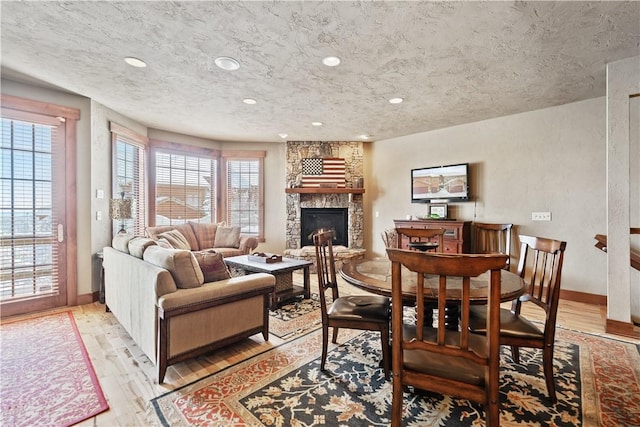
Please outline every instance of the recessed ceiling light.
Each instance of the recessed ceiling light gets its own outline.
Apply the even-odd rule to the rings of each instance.
[[[397,97],[395,98],[393,98],[389,99],[389,103],[394,104],[399,104],[403,102],[404,100],[403,98]]]
[[[370,135],[366,134],[363,134],[358,137],[361,139],[366,140],[370,138]]]
[[[341,62],[340,58],[335,56],[330,56],[323,58],[322,63],[327,66],[332,67],[339,65]]]
[[[126,57],[125,56],[124,61],[131,66],[139,68],[143,68],[147,66],[147,64],[143,61],[137,58],[133,57]]]
[[[240,68],[240,64],[235,58],[220,56],[222,57],[217,57],[214,59],[214,63],[220,68],[224,70],[231,71],[237,70]]]
[[[321,122],[317,122],[318,121],[310,123],[314,126],[321,126],[324,124]]]
[[[278,136],[283,139],[287,138],[288,134],[286,133],[278,133]]]
[[[258,102],[255,99],[251,98],[246,98],[242,101],[246,104],[250,105],[254,105]]]

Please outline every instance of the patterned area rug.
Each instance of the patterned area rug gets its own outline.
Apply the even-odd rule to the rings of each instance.
[[[0,359],[0,399],[1,403],[0,426],[69,426],[96,415],[109,408],[101,389],[71,312],[65,312],[6,324],[0,327],[1,354]]]
[[[341,330],[338,341],[343,344],[330,351],[327,361],[327,373],[319,370],[321,339],[320,331],[313,332],[246,361],[152,400],[150,423],[168,426],[207,425],[261,426],[388,426],[391,401],[391,383],[385,380],[378,363],[380,359],[379,335]],[[541,354],[534,350],[521,350],[521,365],[513,364],[507,349],[503,350],[501,366],[501,425],[506,426],[539,425],[572,426],[640,426],[640,347],[633,344],[565,330],[557,330],[555,366],[558,403],[552,406],[547,400],[546,387],[540,362]],[[472,426],[485,425],[482,407],[468,401],[426,392],[405,393],[403,426]]]
[[[320,301],[318,294],[312,294],[310,299],[305,299],[301,296],[292,299],[281,304],[278,309],[270,311],[270,320],[269,329],[271,333],[282,339],[288,340],[321,327]]]

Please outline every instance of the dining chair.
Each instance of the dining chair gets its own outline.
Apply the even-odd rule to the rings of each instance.
[[[517,272],[525,281],[525,293],[520,297],[512,302],[511,309],[500,309],[500,343],[511,347],[514,363],[520,363],[519,351],[520,347],[542,349],[543,357],[543,370],[550,401],[554,403],[557,401],[553,373],[553,360],[557,312],[559,301],[562,268],[566,242],[552,239],[524,235],[520,235],[521,248]],[[487,315],[486,309],[481,306],[474,306],[471,311],[470,331],[477,334],[486,334],[485,320]],[[544,325],[540,327],[521,315],[522,304],[526,302],[531,303],[543,309],[545,313]]]
[[[405,386],[471,400],[484,405],[488,426],[499,426],[499,320],[501,272],[507,255],[499,254],[478,255],[474,254],[461,254],[423,253],[400,249],[388,248],[387,253],[392,263],[392,301],[400,300],[403,296],[402,288],[403,274],[416,275],[416,323],[403,315],[402,305],[392,304],[392,426],[401,426],[403,394]],[[471,334],[468,329],[469,319],[471,284],[474,278],[488,271],[489,277],[487,292],[487,335]],[[425,319],[423,307],[425,303],[425,275],[436,275],[439,282],[437,327],[433,328],[427,326],[429,319]],[[445,327],[444,307],[447,302],[447,292],[449,288],[459,289],[461,312],[459,330],[450,330]]]
[[[385,247],[397,247],[398,236],[396,231],[395,228],[385,229],[381,234],[381,237],[384,243]]]
[[[403,248],[411,243],[434,242],[438,244],[438,245],[434,252],[445,252],[444,243],[444,237],[445,229],[439,228],[432,229],[422,228],[415,228],[397,227],[395,230],[397,234],[397,248]]]
[[[389,379],[390,351],[389,337],[390,309],[390,299],[384,296],[374,295],[357,295],[340,297],[336,277],[334,257],[332,247],[333,231],[325,231],[314,234],[313,239],[316,252],[316,263],[321,307],[322,329],[322,345],[321,368],[324,372],[327,355],[329,326],[333,328],[332,342],[336,344],[339,328],[380,331],[381,336],[382,362],[385,378]],[[326,293],[331,292],[331,304],[327,299]]]
[[[507,262],[505,266],[506,271],[510,269],[511,239],[513,224],[509,223],[490,223],[474,222],[472,225],[472,241],[473,253],[479,254],[496,253],[502,253],[508,255]]]

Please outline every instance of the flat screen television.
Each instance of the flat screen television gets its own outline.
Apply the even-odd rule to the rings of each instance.
[[[469,191],[469,163],[420,168],[411,170],[411,201],[414,203],[443,203],[469,200],[470,196]]]

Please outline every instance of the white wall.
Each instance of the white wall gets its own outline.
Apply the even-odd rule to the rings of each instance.
[[[458,219],[491,222],[513,222],[516,234],[530,234],[568,241],[563,272],[563,289],[602,295],[606,295],[606,257],[593,246],[595,234],[606,232],[606,180],[605,97],[428,132],[375,142],[371,150],[370,171],[365,179],[367,212],[371,217],[371,250],[380,257],[385,250],[379,233],[393,226],[393,219],[403,219],[408,215],[422,216],[426,214],[426,205],[410,203],[410,169],[419,167],[471,162],[471,187],[474,201],[449,205],[450,216]],[[532,211],[551,211],[552,222],[532,222]]]

